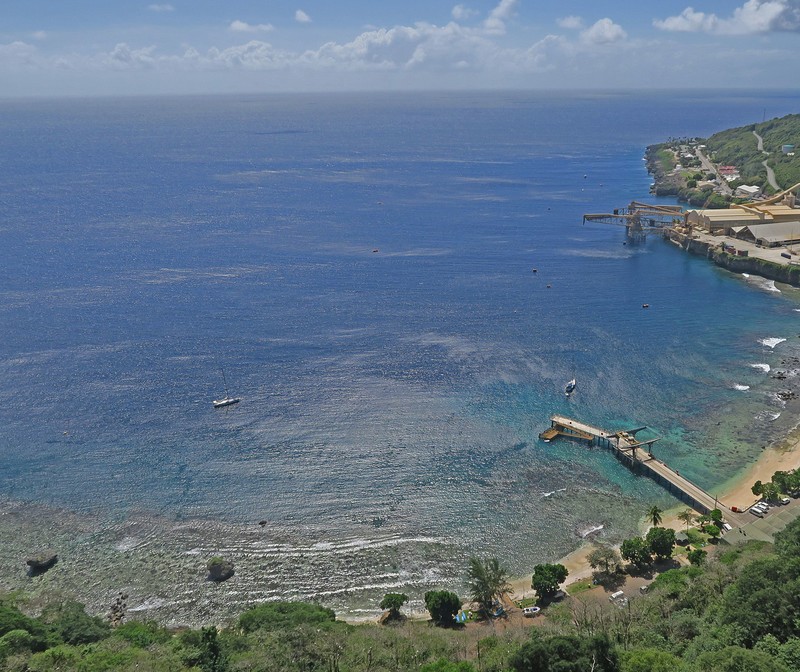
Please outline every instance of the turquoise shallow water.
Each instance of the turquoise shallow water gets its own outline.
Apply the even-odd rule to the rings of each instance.
[[[285,544],[272,558],[286,563],[284,587],[295,596],[322,590],[297,555],[316,554],[331,561],[340,604],[369,604],[391,585],[414,592],[458,580],[471,553],[496,554],[517,574],[570,550],[590,531],[612,541],[630,534],[649,503],[675,503],[659,486],[630,474],[607,453],[564,442],[541,444],[537,435],[556,411],[611,428],[646,424],[663,437],[655,452],[707,489],[721,484],[795,421],[774,394],[794,381],[792,358],[798,354],[797,291],[731,275],[652,236],[642,246],[625,245],[622,229],[580,222],[582,214],[649,199],[643,147],[672,135],[701,135],[761,118],[796,111],[794,96],[666,94],[455,94],[443,96],[318,96],[3,102],[3,113],[0,320],[0,494],[9,499],[41,502],[119,520],[129,515],[211,519],[234,525],[264,521]],[[221,365],[241,405],[215,412],[209,402],[222,393]],[[791,371],[789,381],[777,381],[754,363]],[[565,400],[562,385],[576,376],[577,394]]]

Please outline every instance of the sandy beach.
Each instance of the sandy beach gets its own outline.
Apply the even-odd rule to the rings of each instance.
[[[759,499],[752,492],[752,486],[756,481],[769,482],[776,471],[789,471],[800,468],[800,428],[796,428],[786,437],[765,448],[758,460],[743,469],[734,477],[715,490],[726,506],[735,506],[740,509],[745,509]],[[588,562],[588,555],[596,547],[590,540],[579,548],[557,561],[567,567],[569,575],[563,587],[591,577],[593,571]],[[510,596],[514,601],[535,595],[530,584],[530,576],[511,580],[512,590]],[[688,506],[679,505],[664,512],[661,526],[682,531],[686,525],[676,516]],[[641,530],[644,534],[651,525],[643,519],[641,525]]]

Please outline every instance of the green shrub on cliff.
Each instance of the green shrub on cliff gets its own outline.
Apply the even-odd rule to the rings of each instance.
[[[247,611],[239,617],[239,627],[245,632],[253,632],[261,629],[270,630],[294,627],[301,624],[313,624],[335,621],[336,616],[333,610],[313,604],[300,602],[280,602],[264,604]]]
[[[71,600],[67,600],[47,606],[43,611],[41,620],[48,624],[61,640],[68,644],[85,644],[102,640],[109,636],[111,631],[110,626],[99,617],[87,615],[83,604]]]

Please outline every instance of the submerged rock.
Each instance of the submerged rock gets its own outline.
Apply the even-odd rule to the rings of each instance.
[[[29,574],[33,576],[44,572],[51,568],[56,563],[58,559],[57,553],[51,549],[46,549],[28,557],[26,560]]]
[[[234,574],[234,566],[232,562],[223,559],[219,557],[215,557],[208,561],[207,566],[209,574],[209,579],[216,582],[221,582],[231,578]]]

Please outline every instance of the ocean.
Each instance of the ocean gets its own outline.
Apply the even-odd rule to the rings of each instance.
[[[461,587],[469,556],[498,557],[515,576],[573,550],[588,535],[613,543],[632,535],[649,505],[677,505],[661,487],[631,473],[604,450],[537,439],[554,412],[612,429],[647,426],[659,437],[654,453],[706,489],[717,488],[797,423],[794,410],[778,397],[800,370],[798,290],[721,270],[651,234],[642,245],[627,244],[622,227],[582,222],[582,214],[623,207],[633,200],[655,202],[642,158],[646,145],[674,137],[697,136],[798,111],[800,96],[778,93],[674,91],[670,92],[517,92],[302,95],[0,101],[0,376],[0,497],[106,522],[110,554],[102,562],[163,544],[192,560],[219,552],[256,565],[258,579],[240,600],[315,599],[346,613],[373,613],[383,593],[400,590],[418,601],[425,589]],[[202,528],[225,531],[203,542],[183,540],[174,529]],[[215,411],[210,402],[224,394],[222,370],[238,405]],[[131,523],[151,526],[144,538],[129,532]],[[578,390],[567,400],[562,387],[574,376]]]

